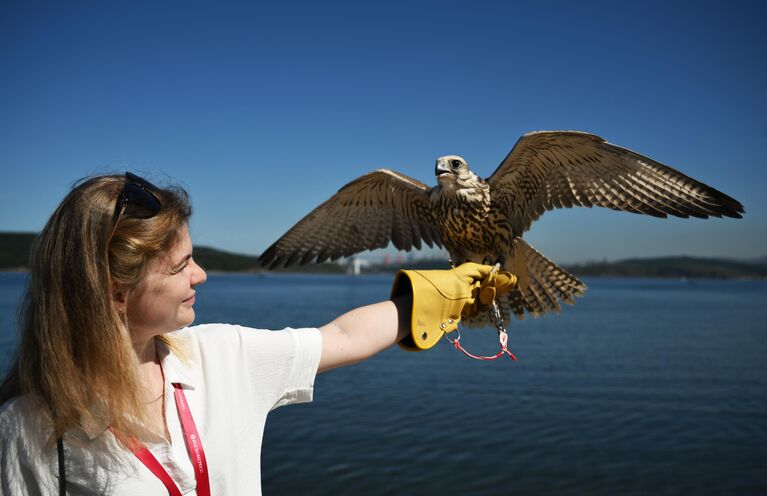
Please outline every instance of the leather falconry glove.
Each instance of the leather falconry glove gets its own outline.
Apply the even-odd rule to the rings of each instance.
[[[512,289],[517,281],[517,276],[505,271],[497,271],[491,266],[468,262],[449,270],[400,270],[395,278],[391,294],[392,298],[412,293],[411,334],[399,342],[400,347],[410,351],[419,351],[431,348],[445,334],[456,330],[462,316],[473,316],[484,310],[488,310],[495,297]]]

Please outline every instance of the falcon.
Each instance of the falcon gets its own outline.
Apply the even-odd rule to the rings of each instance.
[[[261,265],[268,268],[334,260],[392,244],[400,250],[421,249],[422,245],[445,247],[455,265],[468,261],[499,265],[519,278],[517,286],[499,300],[504,320],[508,321],[510,309],[520,320],[527,313],[533,316],[560,310],[560,302],[574,304],[574,296],[581,296],[587,288],[580,280],[551,261],[524,240],[523,235],[545,211],[561,208],[596,206],[657,217],[741,217],[743,206],[733,198],[674,169],[627,149],[609,143],[599,136],[579,131],[539,131],[523,135],[491,176],[484,180],[471,171],[462,156],[450,155],[437,158],[435,172],[438,185],[431,188],[417,180],[392,170],[380,169],[353,180],[297,223],[260,256]],[[490,320],[481,318],[468,325],[486,325]]]

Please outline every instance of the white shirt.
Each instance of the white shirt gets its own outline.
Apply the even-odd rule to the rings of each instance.
[[[182,329],[172,335],[182,342],[188,357],[183,361],[165,348],[158,346],[166,382],[165,389],[166,419],[171,443],[147,433],[145,444],[171,476],[183,494],[196,494],[196,482],[184,440],[173,394],[173,383],[181,383],[199,432],[206,456],[212,495],[261,494],[260,460],[261,446],[266,417],[269,411],[283,405],[311,401],[322,345],[320,332],[316,329],[288,329],[281,331],[268,331],[221,324],[209,324]],[[70,431],[64,436],[66,463],[67,495],[168,495],[167,488],[133,454],[120,448],[106,425],[90,426]],[[58,467],[56,446],[45,445],[51,431],[44,418],[34,410],[28,398],[22,397],[6,403],[0,411],[0,495],[58,495]]]

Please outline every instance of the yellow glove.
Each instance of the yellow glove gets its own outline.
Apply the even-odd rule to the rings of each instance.
[[[471,316],[488,307],[492,302],[496,295],[509,291],[516,283],[517,277],[505,271],[492,272],[494,267],[469,262],[450,270],[400,270],[395,278],[391,294],[392,298],[412,293],[411,334],[398,343],[402,348],[412,351],[421,351],[432,347],[444,334],[456,330],[462,315]]]

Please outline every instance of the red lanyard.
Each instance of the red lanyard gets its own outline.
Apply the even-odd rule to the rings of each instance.
[[[211,496],[207,464],[202,444],[184,393],[179,383],[173,383],[175,400],[179,414],[189,456],[195,471],[195,477],[197,484],[196,492],[198,496]],[[140,442],[136,440],[130,443],[125,443],[139,460],[165,485],[171,496],[182,496],[181,492],[169,474],[152,453]]]

